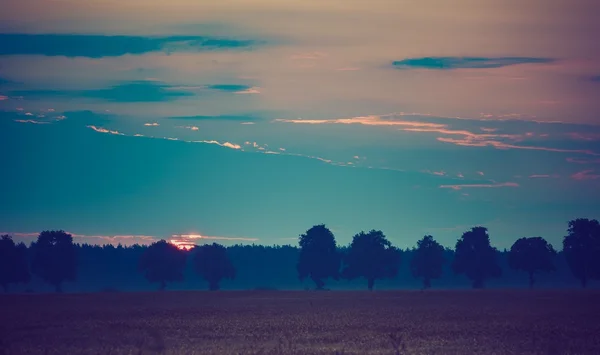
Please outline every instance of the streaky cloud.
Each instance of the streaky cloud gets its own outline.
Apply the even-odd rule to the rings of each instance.
[[[251,115],[196,115],[194,116],[178,116],[168,117],[168,119],[179,120],[186,120],[209,121],[217,121],[221,120],[228,121],[240,121],[244,123],[248,122],[252,122],[259,119],[259,117]]]
[[[370,115],[368,116],[362,116],[349,118],[329,119],[275,119],[274,122],[278,122],[300,124],[357,124],[371,126],[398,126],[421,127],[443,128],[447,125],[429,122],[407,121],[387,118],[386,115]]]
[[[1,33],[0,38],[0,55],[32,55],[78,57],[98,58],[128,55],[139,55],[154,52],[163,52],[167,53],[178,52],[210,51],[232,49],[249,49],[255,46],[264,44],[264,41],[243,39],[221,38],[206,36],[173,36],[151,37],[119,35],[64,34],[35,34]]]
[[[578,172],[571,175],[571,179],[581,181],[588,180],[593,180],[600,179],[600,174],[594,174],[595,170],[591,169],[590,169]]]
[[[465,69],[474,69],[497,68],[522,64],[543,64],[555,62],[553,58],[530,57],[449,57],[428,57],[408,58],[392,62],[392,66],[398,69],[425,69],[442,70]]]
[[[504,183],[481,184],[462,184],[446,185],[442,185],[438,186],[441,188],[445,188],[455,190],[461,190],[467,188],[490,188],[513,187],[519,187],[520,185],[516,183],[512,182],[506,182]]]
[[[134,81],[123,82],[103,89],[69,90],[23,90],[11,91],[11,95],[21,96],[27,99],[60,98],[82,98],[99,99],[107,101],[124,103],[135,102],[163,102],[172,101],[181,98],[194,96],[195,94],[189,90],[186,90],[186,87],[169,85],[155,80],[138,80]]]
[[[583,164],[600,164],[600,159],[592,159],[582,158],[578,158],[568,157],[570,158],[566,158],[566,161],[570,163]]]
[[[208,89],[221,91],[230,92],[236,92],[250,89],[252,87],[251,86],[240,84],[212,84],[205,87]]]

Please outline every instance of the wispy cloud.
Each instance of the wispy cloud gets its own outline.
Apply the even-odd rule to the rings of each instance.
[[[251,115],[196,115],[194,116],[178,116],[168,117],[168,119],[179,120],[186,120],[209,121],[217,121],[221,120],[232,121],[241,121],[247,124],[246,122],[252,122],[261,118]]]
[[[600,174],[594,174],[595,170],[591,169],[587,170],[586,170],[575,173],[571,176],[572,179],[580,181],[585,180],[593,180],[598,179],[600,178]]]
[[[145,123],[144,126],[160,126],[160,124],[156,122],[152,122],[154,123]]]
[[[329,119],[275,119],[274,122],[279,122],[299,124],[358,124],[372,126],[397,126],[420,127],[428,127],[441,129],[446,127],[446,125],[442,124],[428,122],[408,121],[393,119],[386,117],[392,115],[372,115],[368,116],[362,116],[349,118]]]
[[[124,134],[119,132],[119,131],[114,130],[110,130],[102,127],[97,127],[93,125],[89,125],[86,127],[90,128],[95,131],[101,133],[105,133],[117,135],[124,135]]]
[[[100,99],[115,102],[163,102],[172,101],[180,98],[194,96],[195,94],[184,87],[176,86],[180,89],[174,89],[174,86],[153,80],[140,80],[120,83],[116,85],[103,89],[73,90],[20,90],[11,92],[12,95],[22,96],[28,99],[51,98],[85,98]]]
[[[467,188],[490,188],[513,187],[519,187],[520,185],[516,183],[512,182],[506,182],[504,183],[482,184],[463,184],[445,185],[441,185],[438,187],[443,188],[444,188],[456,190],[461,190]]]
[[[38,121],[29,119],[25,120],[21,119],[15,119],[14,121],[19,123],[23,123],[40,124],[48,124],[51,122],[43,121]]]
[[[73,34],[21,34],[5,33],[0,35],[0,55],[36,55],[96,58],[122,56],[128,54],[136,55],[153,52],[162,52],[166,53],[179,52],[190,52],[241,49],[249,49],[266,44],[264,40],[255,40],[196,36],[173,36],[151,37],[116,35],[117,36],[101,35]]]
[[[409,58],[392,62],[393,66],[398,69],[429,69],[442,70],[465,69],[473,69],[498,68],[507,66],[532,63],[537,64],[550,63],[555,60],[550,58],[526,57],[420,57],[418,58]]]
[[[3,95],[0,95],[0,101],[8,100],[8,97]]]
[[[576,158],[568,157],[570,158],[566,158],[566,161],[570,163],[583,164],[600,164],[600,159],[596,159],[580,158]]]
[[[558,178],[561,176],[557,174],[531,174],[533,175],[529,175],[529,178],[537,179],[542,178]]]

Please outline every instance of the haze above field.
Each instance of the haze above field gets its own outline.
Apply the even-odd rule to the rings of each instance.
[[[32,241],[42,229],[63,229],[73,233],[76,242],[140,244],[175,235],[207,236],[221,243],[295,244],[299,235],[315,224],[326,223],[345,246],[359,230],[381,229],[397,247],[410,247],[425,234],[432,234],[440,243],[451,247],[464,231],[477,224],[488,227],[493,245],[506,249],[520,236],[542,236],[559,249],[569,220],[580,217],[597,218],[600,214],[600,54],[598,4],[595,0],[519,1],[282,1],[78,1],[7,0],[0,13],[0,232],[13,234],[16,240]]]

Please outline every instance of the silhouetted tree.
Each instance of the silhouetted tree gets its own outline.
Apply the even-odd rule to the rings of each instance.
[[[220,281],[225,278],[230,279],[234,279],[236,274],[235,269],[228,255],[225,247],[216,243],[199,246],[194,248],[196,251],[193,259],[195,271],[207,281],[209,282],[209,288],[211,291],[218,290]]]
[[[528,238],[519,238],[512,246],[509,253],[509,266],[513,269],[527,272],[529,276],[529,287],[533,287],[535,281],[534,274],[539,271],[548,272],[555,270],[553,259],[557,254],[552,245],[550,244],[544,239],[540,237],[532,237]]]
[[[423,289],[431,288],[431,279],[441,278],[443,265],[445,261],[444,254],[444,247],[435,241],[431,235],[427,235],[417,242],[417,247],[413,252],[413,256],[410,263],[411,272],[414,277],[421,278],[423,279]]]
[[[25,245],[23,243],[15,244],[11,236],[7,235],[0,236],[0,282],[5,292],[8,292],[9,286],[12,283],[28,283],[30,280],[30,276],[26,254],[27,250]]]
[[[306,277],[310,277],[315,284],[317,289],[323,289],[325,284],[324,279],[331,277],[337,280],[339,276],[341,257],[337,250],[335,238],[333,234],[325,225],[321,224],[312,227],[299,237],[300,253],[297,269],[300,280],[302,280]]]
[[[376,279],[391,278],[397,275],[400,262],[400,253],[386,238],[382,231],[371,230],[367,233],[361,232],[355,235],[343,260],[346,267],[343,271],[343,276],[348,279],[354,279],[358,277],[363,277],[367,279],[368,284],[368,288],[371,292]]]
[[[589,279],[600,279],[600,225],[598,221],[580,218],[568,222],[568,234],[563,240],[563,251],[570,269],[574,276],[580,280],[582,287],[586,287]]]
[[[183,281],[183,274],[186,264],[186,252],[180,249],[175,245],[164,240],[160,240],[150,245],[140,257],[138,268],[149,282],[159,282],[159,290],[165,290],[166,286],[168,282]]]
[[[465,232],[457,242],[455,248],[455,257],[453,261],[452,267],[455,273],[460,274],[465,274],[472,282],[473,288],[483,288],[485,279],[492,277],[499,277],[501,274],[501,270],[497,262],[497,250],[490,245],[489,236],[485,227],[474,227],[469,231]]]
[[[76,249],[73,243],[73,239],[71,235],[61,230],[57,231],[42,231],[39,235],[36,242],[32,245],[34,254],[32,265],[32,271],[44,281],[54,286],[57,292],[62,292],[62,284],[66,281],[75,281],[77,273],[77,260]]]

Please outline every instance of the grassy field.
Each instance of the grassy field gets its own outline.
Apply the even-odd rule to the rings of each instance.
[[[347,292],[267,291],[176,292],[39,295],[0,295],[0,354],[302,354],[600,354],[600,292],[572,290],[557,291],[539,290],[487,290],[434,291],[412,291]]]

